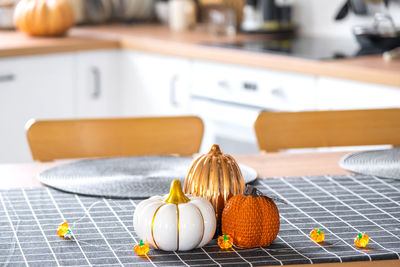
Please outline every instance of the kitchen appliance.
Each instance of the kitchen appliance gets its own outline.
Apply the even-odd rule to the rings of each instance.
[[[237,21],[236,16],[234,10],[230,7],[226,5],[220,4],[210,4],[202,6],[201,12],[201,21],[205,24],[207,32],[213,35],[220,35],[231,36],[236,34],[236,25]]]
[[[355,41],[312,37],[295,37],[291,38],[266,39],[246,41],[223,43],[207,43],[203,45],[237,49],[255,52],[280,54],[317,60],[324,60],[344,58],[352,57],[376,53],[381,51],[376,51],[376,49],[369,49],[367,48],[361,49]]]
[[[245,5],[243,9],[243,20],[241,25],[241,29],[245,31],[251,31],[258,30],[260,27],[260,22],[259,15],[256,8],[256,0],[247,0]]]
[[[243,17],[243,11],[245,4],[246,0],[199,0],[200,8],[205,7],[209,5],[217,5],[226,7],[234,13],[235,21],[235,27],[240,25],[242,21]]]
[[[397,28],[392,18],[389,14],[376,13],[374,17],[374,22],[372,27],[357,26],[353,28],[353,33],[358,41],[362,48],[369,49],[373,48],[378,49],[384,51],[390,50],[400,46],[400,28]]]
[[[293,0],[247,0],[245,6],[243,10],[244,18],[242,23],[241,28],[243,32],[252,33],[266,33],[273,32],[292,31],[294,30],[294,26],[292,22],[292,14]]]
[[[389,6],[389,2],[391,2],[391,0],[346,0],[343,4],[339,9],[335,17],[335,20],[341,20],[348,16],[349,13],[351,12],[358,16],[366,16],[370,14],[374,8],[371,9],[372,5],[376,5],[379,4],[383,5],[383,9],[387,9]]]
[[[192,66],[192,83],[190,95],[190,113],[202,117],[205,127],[205,131],[200,152],[206,153],[213,144],[219,144],[222,150],[230,154],[244,154],[259,153],[256,137],[254,131],[254,123],[261,110],[283,110],[290,111],[316,109],[316,103],[315,79],[311,76],[238,66],[207,62],[194,62]]]
[[[155,0],[92,0],[80,1],[79,6],[76,0],[70,0],[74,4],[74,8],[79,15],[79,19],[77,21],[78,24],[99,24],[111,21],[122,21],[126,22],[149,21],[153,20],[154,6]]]

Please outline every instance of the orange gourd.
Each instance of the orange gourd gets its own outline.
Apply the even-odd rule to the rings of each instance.
[[[66,0],[21,0],[17,5],[14,14],[14,25],[20,30],[32,36],[59,36],[65,34],[68,29],[74,25],[74,15],[70,3]]]
[[[280,226],[280,221],[279,212],[277,207],[273,200],[263,195],[251,186],[247,186],[245,194],[236,195],[229,199],[222,213],[222,230],[223,234],[229,235],[233,238],[233,242],[236,246],[249,248],[263,246],[269,246],[275,239],[278,234]]]

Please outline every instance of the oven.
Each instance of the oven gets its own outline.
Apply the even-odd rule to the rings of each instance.
[[[206,153],[213,143],[219,144],[224,152],[231,154],[242,154],[259,153],[254,128],[254,123],[261,110],[282,111],[312,110],[316,108],[315,77],[311,76],[280,72],[248,67],[228,65],[217,63],[195,61],[192,67],[190,102],[190,110],[192,114],[199,116],[203,119],[205,126],[205,132],[201,152]]]

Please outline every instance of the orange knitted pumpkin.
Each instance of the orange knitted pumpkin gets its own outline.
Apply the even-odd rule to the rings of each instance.
[[[269,246],[275,239],[279,232],[280,222],[279,212],[277,207],[273,200],[259,193],[256,188],[249,186],[246,189],[245,194],[238,194],[231,197],[225,206],[222,215],[222,233],[232,236],[234,245],[241,247],[245,247],[249,248],[263,246]]]

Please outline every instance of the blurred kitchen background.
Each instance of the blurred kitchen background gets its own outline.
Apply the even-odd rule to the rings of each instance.
[[[194,114],[202,117],[206,127],[202,153],[213,143],[219,143],[225,152],[233,154],[258,153],[253,124],[260,110],[321,110],[400,107],[400,0],[391,0],[181,0],[158,1],[154,0],[66,0],[73,10],[75,26],[62,36],[30,36],[17,30],[14,25],[24,23],[28,31],[41,23],[49,23],[41,12],[35,13],[37,23],[20,22],[32,3],[40,4],[41,0],[20,4],[18,0],[0,0],[0,162],[27,162],[32,161],[25,137],[25,123],[32,118],[72,118],[146,116],[160,116]],[[14,22],[15,11],[22,16]],[[64,23],[59,14],[59,23]]]

